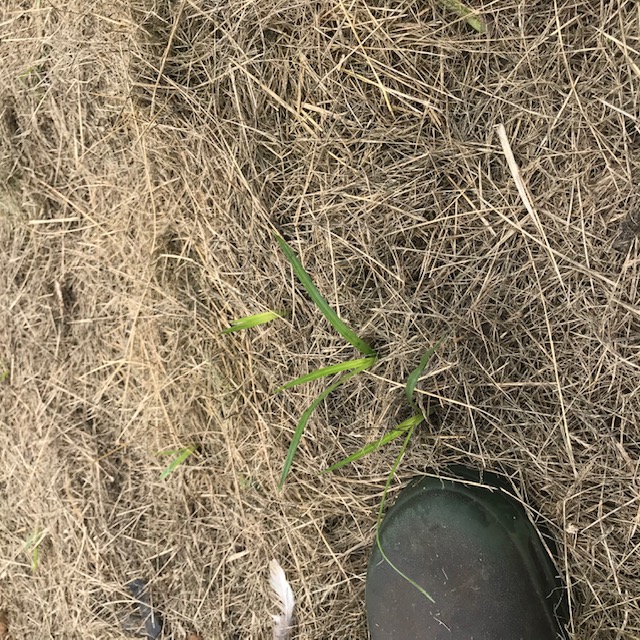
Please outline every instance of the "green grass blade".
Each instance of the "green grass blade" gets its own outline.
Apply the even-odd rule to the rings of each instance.
[[[282,317],[283,314],[278,311],[269,311],[230,321],[231,326],[221,331],[221,334],[226,334],[252,328],[268,322],[279,317]]]
[[[357,368],[361,371],[370,368],[376,361],[376,357],[369,357],[344,362],[318,369],[297,378],[276,389],[274,393],[278,393],[283,390],[314,380],[340,372],[352,370]]]
[[[355,369],[341,377],[316,397],[309,407],[302,415],[297,425],[289,447],[283,468],[279,484],[279,491],[284,485],[285,480],[289,472],[300,441],[307,423],[313,412],[324,399],[334,390],[362,371],[364,369]]]
[[[25,552],[29,555],[31,563],[31,568],[33,573],[37,572],[39,566],[40,554],[39,548],[45,537],[46,532],[37,528],[36,528],[32,534],[26,540],[24,548]]]
[[[380,525],[382,520],[382,516],[388,490],[392,479],[403,457],[409,442],[413,434],[415,427],[410,427],[407,433],[400,452],[396,459],[387,479],[383,493],[383,497],[379,508],[376,529],[376,544],[383,558],[402,578],[406,580],[420,592],[425,597],[433,603],[435,603],[434,599],[429,595],[425,589],[400,570],[388,557],[382,547],[380,536]]]
[[[424,417],[421,413],[413,416],[404,421],[391,431],[378,440],[367,444],[355,453],[323,470],[321,473],[327,473],[343,467],[350,463],[355,461],[373,452],[406,433],[408,429],[413,429],[424,421]]]
[[[414,400],[413,396],[417,383],[425,368],[434,353],[441,344],[444,339],[440,339],[434,346],[428,349],[422,357],[419,364],[411,373],[407,378],[405,389],[406,396],[410,404],[414,410],[419,410]]]
[[[486,23],[475,15],[472,9],[459,0],[440,0],[442,5],[446,8],[452,11],[467,22],[471,27],[479,33],[484,34],[487,30]]]
[[[297,256],[291,247],[281,237],[276,235],[276,239],[285,256],[291,265],[298,279],[304,287],[314,303],[338,333],[346,340],[362,353],[367,356],[376,357],[377,355],[374,349],[361,339],[357,335],[353,330],[348,327],[330,306],[316,287]]]
[[[165,479],[195,451],[195,447],[188,447],[183,449],[170,452],[161,452],[160,455],[168,455],[174,453],[178,453],[177,457],[161,472],[160,477],[161,481]]]

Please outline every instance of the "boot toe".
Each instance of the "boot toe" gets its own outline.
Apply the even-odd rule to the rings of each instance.
[[[471,640],[551,640],[563,637],[560,622],[564,591],[552,561],[522,506],[499,489],[491,490],[477,484],[427,477],[411,484],[403,491],[381,524],[379,536],[380,545],[375,544],[368,568],[366,594],[367,617],[372,640]],[[422,587],[432,600],[422,593],[412,582]]]

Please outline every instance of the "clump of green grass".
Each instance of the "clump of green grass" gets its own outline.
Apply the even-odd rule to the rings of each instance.
[[[277,388],[275,393],[315,380],[336,374],[342,374],[315,398],[299,419],[286,456],[279,484],[281,490],[292,465],[298,447],[309,419],[313,412],[324,399],[338,387],[364,371],[374,366],[378,358],[377,352],[343,322],[323,297],[291,247],[281,238],[277,236],[277,241],[299,280],[316,306],[339,334],[352,345],[359,350],[364,357],[346,361],[320,368],[288,382]],[[424,588],[400,570],[388,557],[382,546],[379,534],[385,504],[389,486],[406,451],[415,430],[427,417],[419,408],[414,397],[416,386],[431,358],[442,342],[442,338],[424,353],[417,366],[408,376],[405,385],[405,395],[414,414],[376,441],[370,442],[354,453],[328,467],[321,473],[327,473],[343,467],[377,450],[398,438],[404,437],[400,451],[393,464],[386,481],[376,523],[376,544],[383,558],[399,575],[413,586],[425,597],[433,603],[433,599]],[[278,317],[274,311],[234,321],[224,333],[251,327],[263,323],[254,321],[259,318],[266,322]]]
[[[404,435],[406,436],[406,442],[403,453],[414,431],[427,417],[419,410],[414,398],[415,387],[427,364],[442,341],[439,341],[423,355],[418,366],[414,369],[408,377],[405,386],[405,394],[411,407],[416,412],[412,416],[400,423],[397,427],[386,434],[378,440],[367,444],[355,453],[327,468],[324,472],[329,472],[338,469],[367,455],[376,451],[383,446]]]
[[[341,319],[318,290],[293,249],[281,237],[275,236],[279,246],[292,267],[296,276],[305,289],[312,301],[333,327],[344,339],[358,350],[364,357],[346,361],[320,368],[288,382],[276,389],[276,393],[308,382],[337,374],[342,374],[314,399],[301,416],[296,426],[285,460],[279,483],[281,490],[291,467],[305,428],[313,412],[328,395],[354,377],[374,366],[378,358],[377,352]],[[415,413],[410,417],[377,441],[368,444],[355,453],[329,467],[325,472],[333,471],[359,459],[404,435],[405,439],[404,451],[416,427],[424,421],[425,417],[419,410],[413,397],[416,384],[439,343],[425,353],[420,362],[407,379],[405,391],[408,400]],[[249,328],[269,321],[282,314],[275,312],[268,312],[232,321],[232,326],[222,332],[224,333]]]
[[[279,246],[292,267],[296,276],[305,289],[314,304],[339,334],[366,357],[339,363],[318,369],[288,382],[278,388],[276,392],[339,373],[340,377],[316,397],[300,417],[293,435],[285,460],[279,484],[281,490],[291,467],[298,447],[306,426],[313,412],[330,393],[360,373],[370,368],[376,363],[378,356],[375,350],[346,325],[318,290],[293,249],[281,237],[275,236]],[[225,332],[238,328],[250,328],[253,316],[235,321]],[[272,312],[258,315],[266,317]]]
[[[179,466],[185,462],[187,458],[193,454],[196,450],[196,446],[189,446],[187,447],[159,452],[158,455],[163,456],[175,456],[174,458],[165,468],[160,474],[160,479],[163,480],[169,477]]]

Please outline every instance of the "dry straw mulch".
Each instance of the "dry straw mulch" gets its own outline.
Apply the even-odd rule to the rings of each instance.
[[[547,523],[558,543],[559,565],[568,583],[575,639],[640,638],[640,483],[640,322],[636,199],[639,163],[640,18],[635,0],[470,2],[490,27],[481,35],[438,2],[366,0],[117,0],[5,1],[0,10],[0,359],[5,375],[0,385],[0,604],[12,638],[118,638],[131,601],[125,583],[141,575],[150,581],[169,638],[268,638],[274,605],[268,586],[268,560],[274,556],[285,569],[299,601],[297,638],[365,638],[364,573],[384,483],[400,443],[335,473],[319,476],[317,472],[409,417],[402,384],[429,345],[446,336],[419,386],[421,404],[437,411],[417,432],[398,470],[392,493],[414,474],[460,462],[509,473],[536,518]],[[273,396],[272,390],[297,374],[355,356],[310,304],[273,239],[275,229],[293,246],[329,301],[383,355],[375,368],[340,388],[313,416],[284,492],[275,489],[295,423],[323,382]],[[288,309],[288,317],[243,334],[218,335],[231,319],[268,309]],[[525,208],[495,129],[503,124],[533,208]],[[163,482],[158,477],[166,462],[157,452],[194,444],[199,450]],[[26,539],[41,538],[36,571]]]

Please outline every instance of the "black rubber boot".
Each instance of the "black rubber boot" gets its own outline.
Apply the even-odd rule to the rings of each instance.
[[[563,631],[566,620],[566,592],[539,534],[518,502],[504,493],[505,481],[494,474],[484,473],[481,480],[479,472],[456,466],[446,475],[461,478],[457,481],[426,477],[415,481],[402,491],[380,527],[379,546],[375,542],[368,569],[366,588],[366,606],[371,640],[553,640],[567,637]],[[418,585],[434,600],[430,600],[411,581]]]

